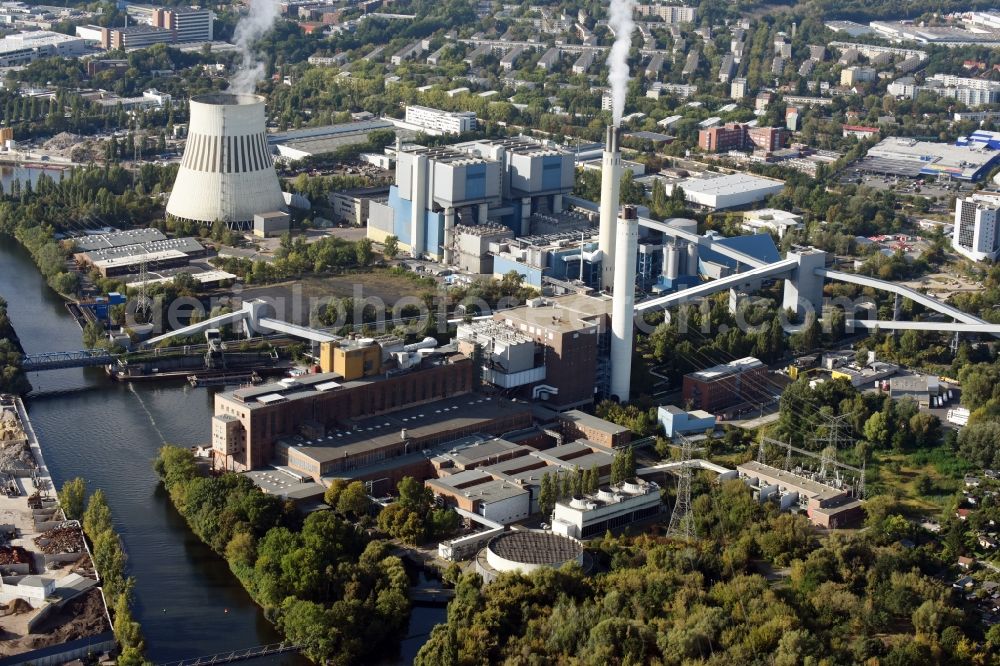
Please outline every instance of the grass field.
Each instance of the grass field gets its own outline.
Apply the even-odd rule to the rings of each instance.
[[[964,486],[963,476],[972,467],[957,457],[954,452],[941,446],[908,453],[876,452],[874,462],[869,464],[869,469],[875,468],[875,481],[869,484],[869,494],[893,493],[899,493],[901,504],[912,513],[922,514],[939,511],[949,504],[955,492]],[[929,480],[932,492],[922,491],[919,485]]]
[[[390,308],[401,297],[417,297],[431,289],[428,285],[409,277],[391,274],[387,269],[374,269],[370,271],[334,276],[309,276],[286,282],[244,289],[240,295],[245,300],[256,298],[271,299],[284,310],[278,310],[278,317],[297,324],[308,325],[310,312],[316,305],[326,301],[348,297],[380,299]]]

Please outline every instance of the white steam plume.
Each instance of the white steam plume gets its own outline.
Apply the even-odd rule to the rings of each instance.
[[[275,0],[250,0],[248,13],[240,19],[235,29],[234,42],[241,55],[242,60],[237,71],[230,80],[230,93],[253,93],[257,84],[265,76],[265,65],[257,59],[252,48],[272,27],[279,14],[279,3]]]
[[[613,114],[613,123],[616,127],[620,125],[623,115],[629,75],[628,60],[632,36],[635,25],[632,18],[633,0],[611,0],[609,15],[609,24],[615,35],[615,40],[612,46],[608,57],[609,73],[608,80],[611,87]]]

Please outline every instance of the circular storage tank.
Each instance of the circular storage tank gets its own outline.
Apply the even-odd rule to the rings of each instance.
[[[256,214],[285,210],[284,198],[276,175],[266,134],[264,97],[250,94],[212,93],[193,97],[190,102],[189,129],[182,161],[166,209],[168,216],[210,224],[216,220],[248,227]]]
[[[663,273],[664,277],[671,280],[677,280],[679,273],[679,251],[676,245],[671,244],[664,247]]]
[[[584,561],[584,549],[582,543],[575,539],[559,535],[548,531],[534,530],[517,530],[503,533],[493,538],[477,558],[477,571],[489,583],[501,573],[508,572],[528,573],[543,568],[558,568],[569,562],[575,562],[582,566]]]
[[[693,243],[689,243],[687,249],[687,256],[686,271],[687,275],[698,275],[698,258],[699,254],[698,249],[698,245]]]

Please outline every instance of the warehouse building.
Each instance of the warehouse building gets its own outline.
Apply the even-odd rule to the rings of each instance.
[[[889,381],[890,397],[895,400],[906,398],[911,398],[916,401],[919,407],[927,409],[939,406],[933,402],[942,395],[942,388],[938,377],[929,375],[909,375],[905,376],[892,377]]]
[[[706,173],[699,177],[693,177],[666,184],[667,194],[671,193],[674,187],[679,187],[684,191],[687,202],[710,209],[720,210],[745,206],[763,201],[768,197],[780,193],[784,187],[783,181],[742,173],[710,176]]]
[[[494,435],[529,427],[532,423],[530,406],[472,393],[465,393],[373,417],[349,419],[341,419],[339,423],[331,423],[329,417],[325,435],[311,437],[297,436],[284,437],[275,441],[274,454],[276,462],[319,480],[323,478],[347,478],[370,479],[373,475],[402,477],[408,475],[426,479],[431,470],[428,456],[420,454],[465,437],[480,434]],[[413,470],[413,464],[421,466],[422,474]]]
[[[868,150],[867,156],[856,164],[864,171],[914,178],[921,176],[947,177],[972,182],[982,179],[1000,160],[999,143],[993,133],[980,130],[954,144],[926,142],[904,137],[887,137]]]
[[[268,144],[275,147],[279,155],[287,160],[297,160],[329,154],[343,147],[367,143],[372,132],[388,130],[395,131],[395,125],[388,120],[376,119],[358,121],[318,127],[291,130],[267,135]],[[401,131],[400,138],[408,138],[414,134]]]
[[[140,245],[167,240],[166,236],[156,228],[143,228],[82,236],[72,239],[77,252],[87,252],[119,247]]]
[[[559,479],[596,468],[599,480],[609,478],[614,456],[612,450],[585,440],[576,441],[546,449],[537,449],[524,443],[517,444],[500,439],[460,444],[446,453],[439,454],[431,459],[437,479],[428,479],[425,484],[442,502],[483,516],[505,525],[540,511],[538,503],[543,475]],[[525,495],[513,491],[514,487],[522,489]],[[507,511],[512,506],[518,507],[517,511]],[[496,507],[490,507],[495,503],[501,503]],[[498,486],[501,481],[506,487]]]

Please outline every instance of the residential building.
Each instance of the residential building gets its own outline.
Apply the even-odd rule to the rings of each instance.
[[[842,136],[845,138],[852,136],[862,139],[867,139],[878,135],[880,131],[878,127],[873,127],[853,125],[842,125]]]
[[[841,72],[840,83],[844,86],[855,86],[862,83],[876,81],[876,71],[874,68],[862,66],[852,66],[844,68]]]
[[[160,43],[174,43],[174,34],[171,30],[150,25],[140,24],[117,28],[102,28],[101,43],[102,48],[109,50],[119,49],[123,50],[146,47]]]
[[[648,4],[639,4],[635,6],[635,12],[638,16],[651,17],[659,17],[665,24],[692,23],[695,21],[697,14],[696,8],[679,5],[655,3]]]
[[[1000,197],[984,195],[974,195],[956,201],[952,246],[959,253],[975,261],[994,260],[1000,255],[1000,201]]]
[[[735,123],[728,123],[720,127],[709,127],[699,131],[699,147],[707,152],[727,152],[731,150],[761,150],[765,152],[772,152],[784,147],[787,132],[786,128],[772,127],[751,127],[745,124]]]
[[[698,144],[701,149],[707,152],[726,152],[730,150],[739,150],[745,146],[747,129],[744,124],[728,123],[721,127],[712,127],[700,130],[698,137]]]
[[[734,78],[730,85],[730,97],[735,100],[743,99],[747,94],[747,80],[744,78]]]
[[[459,134],[474,131],[477,126],[477,120],[475,112],[469,111],[452,112],[423,106],[412,105],[405,108],[405,123],[442,134]]]
[[[180,6],[169,8],[157,8],[153,10],[151,17],[151,26],[169,30],[172,34],[172,43],[210,42],[213,40],[214,33],[213,29],[214,15],[211,10]]]

